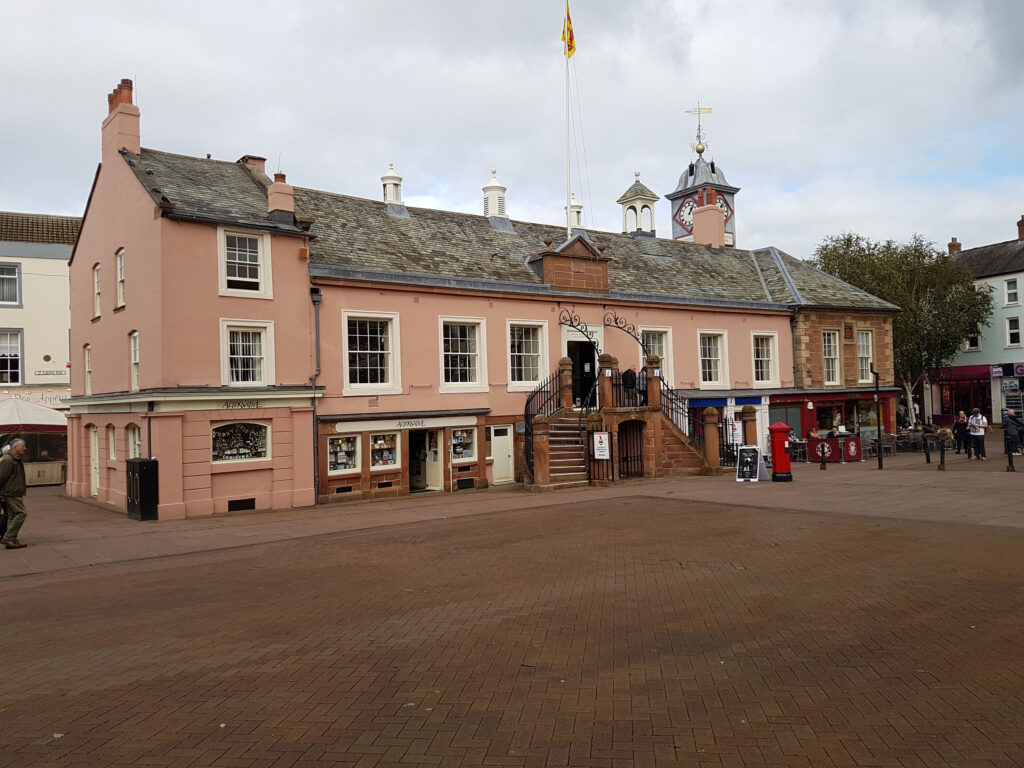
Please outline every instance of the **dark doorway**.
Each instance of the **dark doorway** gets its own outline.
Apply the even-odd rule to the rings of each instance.
[[[567,341],[567,356],[572,360],[572,393],[574,406],[580,407],[596,381],[596,352],[594,346],[590,342],[576,341]]]
[[[618,434],[619,462],[620,478],[642,477],[644,473],[643,456],[642,448],[643,444],[643,433],[644,423],[640,421],[627,421],[619,425]]]

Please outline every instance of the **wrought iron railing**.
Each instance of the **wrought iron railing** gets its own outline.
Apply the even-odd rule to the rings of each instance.
[[[622,407],[627,408],[644,406],[648,405],[647,379],[643,372],[638,375],[630,369],[612,376],[611,386],[612,392],[612,407]]]
[[[525,428],[524,433],[524,458],[531,475],[534,470],[533,420],[537,415],[549,416],[561,408],[561,397],[560,376],[559,372],[555,372],[535,388],[527,398],[524,411]]]
[[[684,434],[691,438],[698,447],[703,447],[704,443],[703,434],[703,424],[695,425],[690,413],[690,409],[686,400],[678,395],[674,390],[661,381],[661,405],[663,413]]]

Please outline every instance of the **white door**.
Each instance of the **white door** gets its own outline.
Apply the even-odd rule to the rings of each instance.
[[[491,450],[493,461],[492,469],[493,475],[493,480],[495,484],[514,482],[514,461],[513,457],[514,443],[511,425],[492,426]]]
[[[98,429],[95,425],[90,428],[89,440],[90,450],[90,495],[94,496],[98,496],[99,476],[99,454]]]
[[[443,448],[440,444],[443,433],[439,430],[429,430],[426,434],[426,447],[425,474],[426,488],[432,490],[440,490],[442,486],[442,470]]]

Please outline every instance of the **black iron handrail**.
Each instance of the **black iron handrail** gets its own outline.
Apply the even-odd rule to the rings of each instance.
[[[661,405],[663,413],[685,435],[691,438],[698,447],[704,446],[703,424],[694,424],[687,401],[678,394],[662,380],[661,385]]]
[[[537,415],[550,416],[561,407],[561,401],[560,372],[555,372],[537,386],[527,398],[524,410],[525,427],[524,432],[524,456],[526,464],[532,474],[534,470],[533,420]]]

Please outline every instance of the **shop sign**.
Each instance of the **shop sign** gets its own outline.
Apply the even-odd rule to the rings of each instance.
[[[1001,392],[1016,392],[1020,390],[1019,383],[1019,379],[1015,378],[1004,378],[1001,383]]]
[[[38,370],[33,372],[34,375],[39,376],[46,376],[50,375],[55,376],[63,376],[67,374],[67,370]]]
[[[335,431],[339,433],[347,433],[367,431],[371,430],[382,432],[415,429],[424,429],[448,427],[464,427],[477,425],[477,418],[473,416],[462,416],[458,417],[408,418],[356,421],[340,421],[335,424]]]
[[[610,433],[606,432],[593,432],[594,444],[594,458],[598,460],[610,460]]]
[[[1019,363],[1014,365],[1014,375],[1019,376],[1024,376],[1024,363]]]
[[[234,409],[255,409],[264,407],[261,400],[229,400],[222,402],[220,408],[229,410]]]
[[[990,374],[992,378],[998,378],[1003,376],[1003,368],[1001,364],[999,365],[990,365]]]

